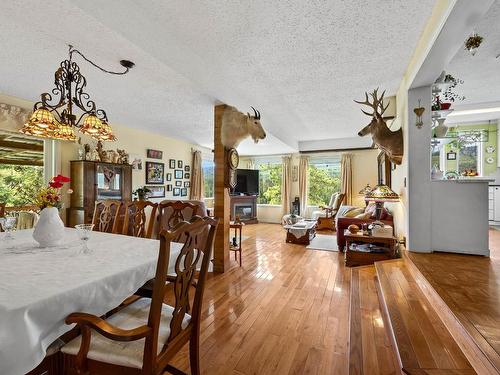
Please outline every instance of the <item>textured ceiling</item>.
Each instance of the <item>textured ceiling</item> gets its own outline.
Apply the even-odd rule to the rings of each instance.
[[[500,16],[500,1],[496,0],[486,15],[474,29],[479,35],[483,36],[484,39],[475,56],[471,56],[471,54],[463,48],[460,49],[451,61],[446,70],[453,75],[463,80],[463,84],[456,87],[455,91],[466,97],[464,101],[454,103],[458,106],[461,105],[465,106],[469,109],[472,107],[482,107],[482,103],[496,102],[500,101],[500,58],[496,58],[500,53]]]
[[[65,0],[44,3],[43,7],[36,7],[29,1],[3,2],[0,29],[2,37],[0,60],[0,92],[35,101],[39,93],[50,89],[58,62],[66,56],[66,44],[71,43],[103,66],[112,67],[122,58],[133,60],[137,65],[128,75],[121,77],[105,75],[85,63],[79,64],[88,79],[88,90],[99,105],[107,110],[111,120],[128,126],[141,128],[208,146],[212,144],[213,103],[225,102],[244,110],[252,104],[262,112],[262,124],[272,136],[265,144],[255,146],[246,141],[239,152],[258,154],[286,152],[296,149],[299,141],[354,137],[367,120],[352,99],[363,97],[364,91],[379,86],[394,94],[434,4],[434,0],[406,1],[345,1],[339,0],[283,1],[179,1],[89,0]]]

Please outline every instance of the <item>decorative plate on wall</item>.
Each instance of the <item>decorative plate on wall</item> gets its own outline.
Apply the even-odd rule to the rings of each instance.
[[[486,148],[486,152],[489,153],[493,153],[495,151],[495,147],[490,145],[491,146],[487,146]]]
[[[494,163],[494,158],[492,157],[488,157],[487,159],[486,157],[486,161],[489,165],[490,164]]]

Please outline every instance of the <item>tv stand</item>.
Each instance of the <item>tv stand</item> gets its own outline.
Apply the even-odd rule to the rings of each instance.
[[[258,223],[257,216],[257,203],[256,205],[257,196],[251,195],[230,195],[230,216],[231,220],[235,220],[236,216],[239,216],[241,221],[247,224],[254,224]]]

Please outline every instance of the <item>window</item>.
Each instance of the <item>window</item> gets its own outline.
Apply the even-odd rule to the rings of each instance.
[[[214,162],[211,160],[202,160],[202,165],[204,181],[204,192],[205,198],[213,198],[214,196]]]
[[[460,175],[466,170],[476,172],[480,175],[482,175],[482,170],[481,159],[482,161],[481,152],[482,148],[480,143],[476,142],[475,143],[465,144],[460,146],[457,156],[457,171]]]
[[[44,170],[43,163],[44,151],[43,141],[3,131],[0,135],[0,151],[2,162],[0,162],[0,202],[4,203],[8,206],[20,206],[32,204],[39,190],[45,185],[43,176]]]
[[[314,159],[310,161],[308,171],[308,183],[309,187],[308,196],[308,205],[314,206],[327,205],[329,204],[332,194],[340,191],[341,180],[340,179],[340,160],[337,156],[332,158]]]
[[[268,162],[266,163],[262,162],[257,165],[259,172],[259,196],[257,200],[257,204],[266,204],[277,205],[281,204],[281,196],[282,174],[282,166],[281,162]]]

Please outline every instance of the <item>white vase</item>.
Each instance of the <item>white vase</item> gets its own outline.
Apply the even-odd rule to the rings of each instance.
[[[64,225],[59,215],[58,209],[54,207],[49,207],[42,209],[40,216],[33,233],[33,238],[39,243],[41,247],[50,247],[59,245],[62,242],[65,230]]]

